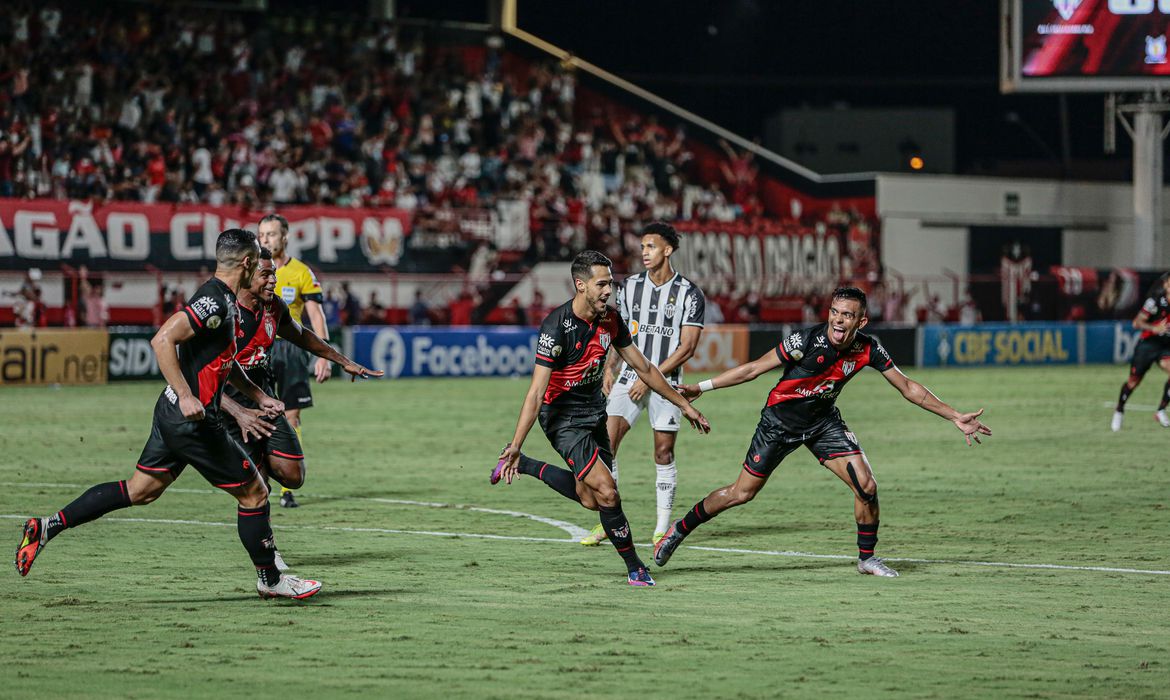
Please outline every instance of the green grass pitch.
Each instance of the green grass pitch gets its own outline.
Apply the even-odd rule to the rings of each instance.
[[[309,475],[300,510],[273,509],[277,540],[294,572],[324,581],[324,593],[305,603],[258,600],[250,564],[235,532],[235,504],[189,470],[159,502],[68,531],[48,546],[26,580],[10,568],[0,578],[0,656],[6,659],[2,697],[236,697],[286,693],[300,697],[595,698],[637,695],[678,698],[871,697],[1165,697],[1170,674],[1168,513],[1170,434],[1150,418],[1163,379],[1155,372],[1135,394],[1121,434],[1108,432],[1109,408],[1126,373],[1119,367],[909,371],[961,410],[982,407],[995,436],[969,449],[954,426],[907,403],[875,372],[864,373],[845,391],[839,406],[876,469],[883,508],[880,551],[903,573],[897,580],[857,576],[850,492],[803,450],[788,458],[756,501],[713,520],[687,541],[650,589],[628,588],[620,560],[610,547],[583,549],[556,522],[590,528],[596,518],[531,478],[490,488],[487,474],[511,433],[527,380],[412,380],[325,384],[304,419]],[[21,516],[53,512],[92,484],[129,477],[149,427],[157,384],[0,390],[0,522],[13,552]],[[765,378],[700,400],[715,429],[710,435],[682,434],[678,447],[678,511],[736,476],[770,381]],[[621,493],[637,539],[648,542],[654,522],[654,473],[645,423],[628,436],[621,457]],[[555,457],[537,427],[524,449],[535,457]],[[1006,564],[1076,567],[1012,568]]]

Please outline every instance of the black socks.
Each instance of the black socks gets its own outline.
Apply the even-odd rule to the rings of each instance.
[[[110,512],[131,506],[125,480],[95,485],[57,513],[49,517],[46,524],[47,542],[65,529],[78,526],[101,517]]]
[[[677,524],[679,532],[684,537],[700,525],[710,520],[713,516],[708,515],[703,506],[702,500],[695,504]]]
[[[610,541],[625,562],[629,571],[633,571],[645,565],[636,553],[628,521],[622,510],[619,502],[614,508],[600,507],[600,521]]]
[[[538,478],[555,491],[567,498],[576,502],[581,502],[576,492],[576,479],[573,473],[566,469],[555,467],[547,463],[536,460],[521,454],[519,458],[518,467],[518,472]]]
[[[1124,384],[1121,390],[1116,408],[1116,412],[1124,412],[1126,403],[1128,400],[1133,390],[1128,384]]]
[[[860,560],[865,560],[872,557],[878,541],[877,531],[880,523],[876,521],[869,524],[857,522],[857,542]]]
[[[263,506],[256,508],[245,508],[239,505],[237,523],[239,537],[257,569],[260,580],[270,586],[278,584],[281,572],[275,567],[275,545],[270,520],[270,505],[266,502]]]

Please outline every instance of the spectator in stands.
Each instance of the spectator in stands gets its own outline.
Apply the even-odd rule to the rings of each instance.
[[[449,314],[449,324],[453,326],[466,326],[471,325],[473,313],[480,302],[479,295],[471,288],[465,288],[455,300],[451,301],[448,308]]]
[[[46,325],[44,310],[45,311],[40,284],[42,273],[39,268],[30,268],[26,273],[20,289],[17,293],[13,309],[16,327],[29,330]]]
[[[351,290],[348,282],[342,282],[341,287],[342,293],[341,310],[342,324],[346,326],[356,325],[361,322],[362,316],[362,310],[360,300]]]
[[[376,291],[371,291],[369,300],[364,309],[361,310],[360,317],[360,323],[364,325],[383,325],[386,323],[385,308],[378,300]]]
[[[958,322],[963,325],[971,325],[982,322],[982,314],[976,303],[968,290],[964,295],[959,307],[958,316]]]
[[[431,325],[430,310],[423,298],[423,294],[421,289],[416,289],[414,301],[409,310],[408,315],[409,321],[411,325],[427,326]]]
[[[110,317],[109,305],[104,295],[104,288],[101,280],[91,280],[87,266],[81,265],[79,269],[79,276],[82,295],[84,299],[84,323],[87,328],[104,328],[108,325]]]
[[[526,325],[537,325],[544,319],[548,312],[545,303],[543,295],[539,289],[534,289],[532,296],[532,300],[527,308],[524,321]]]

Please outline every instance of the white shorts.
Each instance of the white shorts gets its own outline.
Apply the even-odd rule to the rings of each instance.
[[[629,396],[629,388],[637,378],[636,374],[623,385],[615,380],[608,399],[606,412],[608,416],[619,416],[625,419],[631,427],[635,424],[642,411],[648,407],[650,424],[654,431],[665,432],[677,432],[681,424],[681,409],[649,388],[640,401],[634,403]]]

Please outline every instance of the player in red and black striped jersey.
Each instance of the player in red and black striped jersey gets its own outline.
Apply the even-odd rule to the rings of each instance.
[[[249,380],[234,360],[238,332],[236,294],[241,287],[251,283],[261,252],[254,233],[238,228],[222,232],[217,240],[215,276],[199,288],[184,307],[165,322],[151,342],[161,371],[169,383],[157,401],[151,433],[131,479],[97,485],[49,517],[28,519],[16,556],[16,569],[25,576],[45,544],[59,533],[130,505],[144,505],[156,500],[190,463],[211,483],[234,496],[238,502],[238,535],[258,571],[257,589],[262,597],[306,598],[319,592],[321,583],[280,574],[276,567],[266,488],[250,458],[227,432],[219,403],[225,381],[229,379],[270,416],[284,411],[282,403],[266,395]]]
[[[1157,364],[1170,375],[1170,273],[1167,273],[1151,288],[1141,308],[1133,321],[1133,327],[1141,331],[1139,342],[1135,345],[1128,378],[1121,389],[1116,409],[1111,421],[1112,432],[1121,431],[1126,402],[1153,364]],[[1164,427],[1170,427],[1170,416],[1165,412],[1170,400],[1170,378],[1163,387],[1161,399],[1154,418]]]
[[[600,513],[600,522],[626,564],[630,585],[651,587],[655,583],[634,549],[634,543],[609,466],[613,459],[606,426],[606,398],[601,392],[606,355],[611,345],[650,388],[680,408],[693,427],[705,433],[711,429],[705,418],[669,384],[663,375],[632,343],[630,332],[616,311],[606,305],[614,287],[610,260],[596,251],[586,251],[576,257],[571,267],[576,293],[573,299],[551,312],[541,325],[533,374],[512,441],[506,446],[490,476],[493,485],[503,478],[510,484],[518,472],[536,477],[562,495]],[[521,454],[520,449],[538,415],[542,428],[554,448],[571,468],[566,470]]]
[[[284,301],[275,295],[276,273],[271,254],[263,248],[258,268],[250,287],[241,288],[238,297],[240,334],[236,359],[247,376],[267,394],[274,395],[276,380],[271,364],[272,350],[277,335],[312,354],[336,363],[352,377],[381,377],[384,373],[367,369],[340,353],[314,333],[293,319]],[[232,436],[245,447],[253,461],[266,477],[270,475],[285,488],[296,489],[303,484],[305,476],[304,455],[297,435],[284,414],[270,416],[253,401],[233,386],[227,386],[222,401],[222,408],[231,418],[227,423]]]
[[[737,480],[712,492],[672,525],[666,536],[655,546],[655,562],[664,566],[677,547],[696,527],[727,509],[752,500],[782,460],[803,444],[853,491],[859,555],[858,573],[895,577],[899,574],[874,555],[879,521],[877,485],[867,459],[856,438],[844,422],[834,403],[845,385],[864,367],[874,367],[908,400],[952,422],[963,432],[968,445],[991,432],[978,418],[984,412],[959,413],[920,384],[903,375],[877,340],[857,332],[867,324],[865,294],[857,288],[839,288],[833,292],[827,323],[793,333],[766,355],[696,385],[682,385],[679,391],[692,400],[713,389],[733,386],[752,380],[776,368],[782,368],[782,376],[770,393]]]

